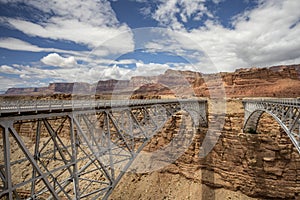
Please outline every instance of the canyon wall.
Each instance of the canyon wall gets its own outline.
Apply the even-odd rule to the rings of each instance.
[[[226,103],[226,112],[224,126],[221,126],[221,130],[216,130],[213,125],[206,128],[201,126],[192,138],[192,142],[178,158],[171,162],[167,158],[173,154],[165,156],[153,156],[151,164],[158,162],[168,163],[163,168],[149,172],[141,173],[128,172],[121,180],[109,199],[207,199],[211,200],[222,199],[300,199],[300,156],[288,137],[277,122],[268,115],[264,115],[261,120],[258,129],[259,134],[248,134],[241,131],[243,124],[243,106],[240,100],[236,99],[228,99]],[[151,139],[150,143],[144,148],[144,152],[156,152],[172,142],[174,136],[178,131],[182,113],[177,113],[164,127],[161,132]],[[211,129],[216,134],[220,134],[218,141],[210,153],[205,158],[199,158],[199,151],[203,142],[207,129]],[[36,123],[29,122],[21,124],[17,123],[15,127],[30,148],[35,139],[35,135]],[[68,124],[59,133],[66,143],[70,143]],[[21,181],[24,174],[30,174],[30,171],[20,173],[14,168],[14,177]],[[210,122],[216,121],[218,125],[218,114],[212,113],[209,106],[209,118]],[[55,127],[59,127],[61,119],[51,119],[51,124]],[[11,159],[16,159],[19,155],[13,151]],[[12,144],[13,149],[17,151],[22,151],[16,145]],[[183,133],[188,135],[183,137],[191,137],[185,132]],[[24,170],[28,168],[24,167],[20,166]],[[178,144],[183,141],[177,140]],[[211,99],[208,104],[211,106]],[[48,138],[45,134],[45,140]],[[32,176],[26,175],[27,178]],[[184,129],[188,130],[188,126]],[[0,128],[0,136],[2,135]]]
[[[147,173],[127,173],[112,194],[111,199],[232,199],[300,199],[300,156],[288,137],[275,120],[265,114],[261,120],[258,129],[259,134],[250,134],[242,132],[244,112],[241,101],[237,98],[227,99],[226,107],[225,124],[218,130],[214,130],[214,127],[207,127],[220,135],[217,143],[209,154],[204,158],[199,158],[199,151],[206,133],[206,129],[201,127],[194,137],[192,143],[178,159],[161,169]],[[212,93],[217,93],[223,86],[226,97],[259,97],[263,96],[274,97],[300,97],[300,64],[291,66],[279,66],[268,68],[260,68],[240,69],[232,72],[213,74],[201,74],[197,72],[167,70],[164,74],[153,77],[134,77],[129,81],[119,81],[115,80],[101,81],[94,85],[83,83],[75,83],[78,91],[96,91],[96,93],[111,93],[118,88],[118,92],[130,93],[134,96],[140,97],[146,94],[155,97],[160,95],[187,96],[208,96]],[[7,95],[32,94],[69,94],[73,92],[74,83],[52,83],[47,88],[12,88],[7,91]],[[169,144],[172,139],[176,125],[165,129],[151,140],[149,144],[145,147],[144,151],[153,152]],[[33,128],[27,124],[16,128],[28,137],[29,143],[34,136]],[[216,121],[218,117],[216,113],[209,112],[209,121]]]
[[[300,199],[300,156],[288,137],[277,122],[268,115],[263,116],[259,125],[258,130],[259,134],[249,134],[241,132],[243,121],[243,107],[241,101],[233,99],[227,101],[227,112],[225,118],[225,124],[221,131],[216,130],[216,134],[220,134],[218,141],[210,153],[205,158],[199,158],[199,151],[206,133],[206,129],[202,128],[196,134],[192,143],[182,156],[174,162],[159,170],[148,173],[128,173],[122,180],[110,198],[113,199],[210,199],[214,200],[219,199]],[[148,146],[152,152],[170,143],[170,137],[174,132],[174,127],[163,131],[163,134],[156,136]],[[217,117],[211,114],[209,119],[213,120]],[[153,163],[157,161],[154,158]]]
[[[117,94],[137,94],[141,95],[146,93],[152,95],[170,95],[182,97],[189,97],[193,96],[204,97],[209,97],[215,93],[220,93],[220,89],[228,97],[241,97],[245,96],[252,97],[258,96],[279,97],[296,97],[300,96],[300,90],[296,89],[300,87],[300,65],[291,65],[287,66],[278,66],[267,68],[255,68],[239,69],[234,72],[222,72],[214,74],[202,74],[198,72],[186,71],[178,71],[169,69],[163,74],[156,76],[139,76],[133,77],[129,80],[112,80],[100,81],[95,84],[81,83],[50,83],[48,87],[38,88],[10,88],[6,91],[5,95],[21,95],[62,94],[108,94],[112,93]]]

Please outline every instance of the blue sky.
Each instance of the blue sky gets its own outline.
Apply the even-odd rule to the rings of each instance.
[[[224,71],[233,71],[238,68],[261,67],[284,64],[293,64],[300,63],[300,1],[296,0],[171,0],[156,0],[152,1],[140,0],[84,0],[47,0],[0,0],[0,92],[12,87],[29,87],[46,86],[50,82],[72,82],[77,81],[92,82],[109,79],[127,79],[133,76],[146,75],[157,75],[168,69],[187,70],[199,71],[205,73]]]

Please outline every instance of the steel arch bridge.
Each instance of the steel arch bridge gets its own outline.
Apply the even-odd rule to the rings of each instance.
[[[272,116],[277,121],[287,134],[300,154],[300,100],[298,99],[284,98],[286,99],[270,99],[264,98],[266,99],[244,99],[243,102],[245,111],[244,120],[244,129],[243,127],[244,132],[256,132],[257,127],[260,119],[263,113],[265,112]]]
[[[121,178],[131,165],[143,148],[174,114],[182,110],[189,114],[192,124],[191,129],[195,130],[199,125],[207,126],[207,102],[203,100],[148,100],[106,101],[86,101],[75,100],[71,101],[36,101],[2,102],[0,106],[0,130],[2,130],[0,148],[3,153],[0,154],[0,198],[15,199],[107,199]],[[181,121],[182,129],[178,134],[192,134],[187,131],[187,124]],[[22,133],[22,128],[27,130],[31,135]]]

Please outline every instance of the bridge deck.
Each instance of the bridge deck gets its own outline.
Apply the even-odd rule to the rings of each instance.
[[[24,198],[41,199],[96,199],[107,199],[121,178],[151,139],[170,121],[175,122],[177,128],[171,141],[165,151],[160,157],[171,162],[176,156],[184,153],[192,141],[193,136],[200,126],[207,126],[207,101],[195,99],[157,99],[153,100],[105,100],[33,101],[14,101],[0,102],[0,149],[3,153],[0,157],[0,198],[15,199],[23,199],[22,192],[26,192]],[[23,172],[27,174],[25,180],[18,178]],[[181,117],[173,117],[180,111],[184,113]],[[28,129],[28,134],[21,131]],[[14,153],[17,148],[18,154]],[[152,163],[148,162],[151,167]]]
[[[64,112],[76,110],[86,110],[119,108],[124,107],[146,106],[150,106],[160,104],[184,103],[193,102],[201,102],[205,104],[206,100],[190,99],[150,99],[150,100],[147,99],[143,100],[84,100],[49,100],[27,101],[6,101],[0,102],[0,116],[6,116],[18,114],[34,113],[47,112]]]
[[[245,102],[254,103],[271,103],[283,105],[291,105],[300,106],[300,98],[246,98],[242,100],[244,101],[242,102],[247,103]]]

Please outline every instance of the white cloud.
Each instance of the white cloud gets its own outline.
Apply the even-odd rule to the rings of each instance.
[[[13,50],[28,51],[35,52],[39,52],[44,51],[44,49],[21,40],[14,38],[9,37],[7,38],[0,38],[0,47],[3,48]]]
[[[46,83],[37,79],[24,78],[20,76],[21,77],[9,77],[0,75],[0,94],[3,93],[4,93],[10,88],[30,87],[44,87],[48,85],[48,83]],[[25,74],[24,76],[26,76]]]
[[[170,68],[182,70],[195,70],[203,72],[230,71],[243,67],[300,63],[300,11],[300,2],[288,0],[261,1],[254,9],[248,10],[232,19],[232,29],[227,28],[215,21],[207,20],[204,27],[186,30],[181,22],[196,17],[200,17],[204,14],[209,15],[210,13],[201,1],[183,1],[179,0],[161,1],[151,17],[159,21],[163,26],[178,30],[174,31],[159,29],[157,34],[150,30],[141,31],[131,30],[127,25],[119,24],[113,12],[108,3],[92,2],[81,3],[84,9],[79,9],[79,1],[57,1],[57,5],[53,5],[53,1],[45,1],[38,0],[27,2],[31,5],[45,12],[51,12],[51,5],[56,15],[41,22],[26,21],[21,19],[1,18],[13,27],[29,35],[58,40],[67,40],[86,45],[91,49],[101,44],[89,54],[85,52],[66,51],[49,48],[43,48],[15,38],[0,38],[0,47],[15,50],[38,52],[52,52],[41,60],[44,64],[61,67],[57,69],[44,69],[38,66],[18,65],[0,65],[0,73],[15,75],[19,77],[20,82],[25,81],[27,86],[31,79],[43,82],[43,79],[62,80],[72,82],[76,81],[95,82],[101,79],[123,79],[141,75],[157,75]],[[134,47],[148,51],[159,52],[170,52],[176,55],[181,56],[192,63],[177,63],[174,68],[174,63],[146,63],[132,59],[116,61],[119,55],[133,51]],[[13,86],[13,82],[3,78],[0,82],[0,86],[4,88],[5,81]],[[137,68],[132,69],[119,66],[136,63]],[[145,41],[133,41],[133,34]],[[87,65],[77,64],[78,60],[87,62]],[[214,0],[215,3],[220,3],[220,0]],[[180,16],[179,20],[174,16]]]
[[[98,80],[117,79],[123,78],[124,79],[128,78],[127,74],[131,71],[130,69],[122,68],[116,65],[112,66],[103,66],[99,65],[89,68],[85,66],[69,66],[68,68],[46,69],[39,67],[35,66],[23,65],[18,65],[16,64],[11,66],[5,65],[0,65],[0,71],[1,75],[9,77],[15,77],[16,80],[23,80],[21,81],[17,81],[9,87],[18,86],[19,83],[24,81],[28,83],[32,82],[34,80],[42,82],[45,82],[45,80],[54,80],[52,81],[59,80],[69,82],[83,82],[94,83],[98,81]],[[5,85],[6,79],[0,79],[0,85]],[[52,61],[58,63],[54,58]],[[55,59],[57,57],[52,55]]]
[[[17,74],[15,73],[19,72],[12,67],[7,65],[1,65],[0,68],[0,72],[2,73],[13,74]]]
[[[56,53],[51,53],[41,59],[41,62],[45,64],[50,66],[67,67],[73,67],[77,65],[77,61],[76,60],[73,56],[67,57],[63,57]]]
[[[53,52],[69,54],[79,56],[87,57],[89,52],[84,51],[80,51],[64,50],[53,48],[43,48],[38,46],[16,38],[8,37],[4,37],[6,38],[0,38],[0,48],[5,48],[5,49],[21,51],[38,52]]]
[[[249,13],[246,13],[246,18],[250,20],[244,20],[245,17],[239,18],[234,22],[236,28],[235,35],[237,43],[241,45],[236,48],[237,57],[241,58],[246,61],[252,64],[267,64],[270,62],[281,62],[281,61],[299,58],[300,54],[300,27],[299,23],[300,15],[299,11],[300,7],[300,1],[286,1],[266,1],[258,8]]]
[[[86,45],[91,49],[98,47],[100,44],[105,50],[102,55],[106,55],[112,52],[117,53],[123,53],[132,50],[134,45],[131,32],[128,26],[124,24],[120,24],[116,18],[115,14],[111,7],[109,2],[105,1],[98,1],[88,0],[83,2],[79,0],[69,1],[65,0],[59,1],[51,0],[47,1],[39,0],[30,0],[25,2],[20,0],[14,0],[9,3],[22,2],[30,6],[32,6],[46,13],[50,14],[49,17],[41,22],[37,19],[30,21],[22,19],[6,18],[2,17],[0,22],[8,24],[12,28],[19,30],[28,35],[32,36],[36,36],[44,38],[50,38],[54,40],[61,40],[72,41],[76,43]]]
[[[206,21],[205,26],[188,31],[181,27],[178,31],[180,34],[167,33],[178,43],[175,45],[172,40],[167,41],[164,37],[161,41],[157,40],[147,44],[153,48],[162,49],[168,49],[176,53],[182,53],[182,55],[188,58],[191,56],[183,49],[188,49],[195,50],[199,52],[205,52],[208,57],[220,71],[231,71],[237,68],[255,66],[268,66],[282,64],[290,64],[299,63],[300,59],[300,11],[300,2],[287,0],[276,0],[272,1],[261,1],[255,9],[246,11],[233,19],[233,29],[226,28],[215,21]],[[199,64],[202,58],[199,55]]]
[[[1,90],[5,90],[10,87],[14,87],[35,86],[36,82],[42,83],[46,84],[44,80],[57,80],[69,82],[83,82],[94,83],[100,80],[106,80],[111,79],[124,80],[129,79],[134,76],[153,76],[158,75],[164,73],[167,69],[171,69],[173,67],[169,67],[174,63],[163,64],[155,63],[144,63],[141,61],[136,61],[136,68],[126,68],[120,67],[116,64],[112,66],[107,66],[97,65],[92,67],[82,66],[71,66],[68,68],[46,69],[41,68],[36,66],[20,65],[11,65],[13,66],[4,65],[0,66],[0,71],[2,74],[7,74],[14,77],[15,82],[7,82],[7,78],[0,80]],[[187,65],[183,63],[172,69],[185,70],[189,70],[193,69],[191,65]],[[62,58],[58,55],[49,54],[52,62],[56,62]],[[130,63],[130,60],[126,60],[124,61],[117,61],[120,63]],[[6,83],[10,83],[9,85],[5,85]]]
[[[212,3],[218,4],[225,1],[226,0],[211,0],[214,2]]]
[[[28,1],[20,0],[7,0],[9,1],[2,0],[1,3],[7,3],[11,4],[16,3],[22,3],[31,7],[37,8],[43,12],[48,14],[57,16],[63,19],[78,19],[85,23],[91,24],[95,26],[116,26],[119,24],[114,12],[111,8],[110,3],[104,0],[99,1],[89,0],[81,1],[83,0],[71,0],[73,1],[65,0],[50,0],[46,1],[42,0],[26,0]]]
[[[1,93],[5,93],[5,91],[9,88],[15,87],[19,85],[20,83],[20,85],[25,83],[25,81],[19,78],[14,78],[3,76],[0,75],[0,95]]]
[[[182,22],[186,23],[189,19],[195,20],[199,20],[205,15],[209,16],[210,17],[212,16],[210,12],[208,10],[204,3],[205,3],[206,0],[195,0],[191,1],[177,0],[167,0],[169,1],[160,0],[160,3],[155,11],[152,16],[155,20],[159,22],[161,25],[173,28],[175,30],[181,29],[184,27],[182,23]],[[147,9],[144,9],[144,13],[146,13]],[[178,20],[177,16],[181,16]]]
[[[163,73],[168,69],[171,67],[167,64],[153,63],[148,63],[146,64],[141,61],[140,61],[136,63],[136,69],[132,71],[131,70],[130,77],[135,76],[151,76],[158,75]]]
[[[82,22],[78,19],[67,19],[54,17],[48,23],[42,25],[27,21],[23,20],[15,19],[7,19],[7,22],[16,29],[21,31],[28,35],[32,36],[36,36],[44,38],[50,38],[56,40],[63,40],[72,41],[76,43],[86,45],[92,49],[97,47],[100,45],[108,50],[103,54],[105,55],[112,52],[119,53],[123,53],[132,50],[133,46],[132,36],[127,26],[123,25],[119,27],[96,27],[91,24],[87,24]]]

